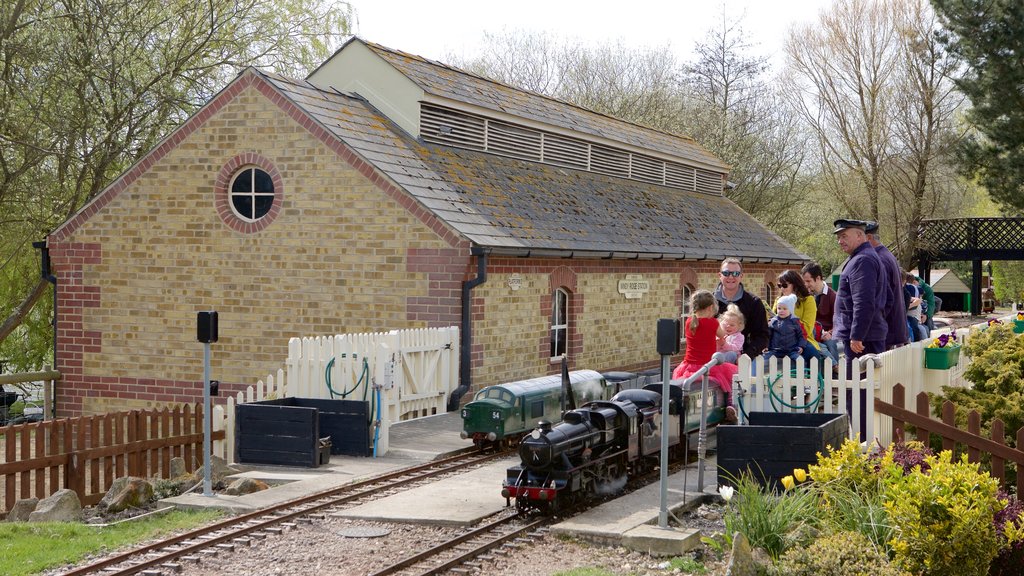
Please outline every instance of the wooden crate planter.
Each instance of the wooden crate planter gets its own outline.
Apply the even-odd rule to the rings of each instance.
[[[949,369],[958,364],[961,346],[950,346],[952,347],[934,348],[924,348],[925,368],[939,370]]]
[[[316,467],[322,464],[324,449],[321,439],[330,438],[330,454],[367,456],[372,453],[369,419],[369,403],[360,401],[293,398],[284,398],[239,404],[236,415],[236,460],[242,463]]]
[[[837,448],[846,440],[849,427],[847,413],[795,413],[751,412],[748,425],[721,426],[717,427],[718,445],[718,483],[726,485],[735,485],[734,480],[748,472],[762,485],[778,489],[781,478],[792,474],[794,469],[806,467],[817,462],[817,453],[828,453],[829,447]]]

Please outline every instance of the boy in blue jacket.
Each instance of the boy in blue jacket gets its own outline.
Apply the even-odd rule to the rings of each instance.
[[[765,361],[772,357],[777,358],[789,357],[795,363],[796,359],[801,356],[804,348],[809,345],[799,321],[793,314],[797,303],[796,294],[790,294],[779,298],[776,305],[776,316],[769,321],[769,330],[770,334],[768,348],[764,354]]]

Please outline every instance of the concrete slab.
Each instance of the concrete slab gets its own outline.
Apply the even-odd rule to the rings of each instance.
[[[627,541],[643,548],[633,548],[644,552],[649,548],[662,548],[666,550],[675,550],[687,544],[693,536],[681,536],[669,530],[657,528],[660,513],[660,484],[656,482],[554,525],[551,529],[552,533],[566,535],[607,546],[627,546]],[[667,509],[674,514],[679,514],[684,510],[716,497],[717,489],[716,465],[713,455],[705,462],[704,492],[699,491],[696,464],[689,465],[686,470],[668,476]],[[626,536],[644,525],[650,525],[655,531],[642,528],[631,537]],[[699,543],[699,532],[695,537]]]
[[[501,484],[508,467],[518,463],[518,458],[507,458],[448,478],[333,514],[337,517],[353,519],[460,526],[471,525],[505,508],[505,499],[500,496]]]
[[[679,556],[700,546],[702,533],[697,529],[691,528],[661,528],[655,525],[643,524],[627,531],[622,537],[621,545],[626,548],[654,556],[669,557]]]
[[[240,496],[216,495],[208,497],[201,494],[191,493],[161,500],[158,504],[159,508],[174,506],[190,509],[205,508],[218,508],[233,514],[242,514],[340,487],[346,484],[375,476],[410,465],[408,460],[397,458],[365,458],[334,456],[329,464],[316,469],[298,469],[286,467],[268,467],[244,472],[228,477],[228,481],[243,477],[261,480],[270,485],[271,489]]]
[[[406,458],[427,461],[435,459],[448,453],[473,447],[473,440],[460,438],[459,434],[462,429],[461,412],[457,411],[397,423],[391,426],[389,433],[390,437],[390,448],[387,457]]]

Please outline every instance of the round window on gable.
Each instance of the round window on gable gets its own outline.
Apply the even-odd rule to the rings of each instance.
[[[229,190],[230,205],[233,212],[240,218],[249,222],[255,222],[268,214],[273,206],[275,193],[273,180],[267,172],[255,167],[245,167],[233,177]]]

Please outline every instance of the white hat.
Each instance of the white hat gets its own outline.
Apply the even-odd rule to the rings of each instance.
[[[786,307],[792,315],[794,314],[797,303],[797,298],[795,294],[789,294],[779,298],[776,305],[777,309],[780,307]]]

